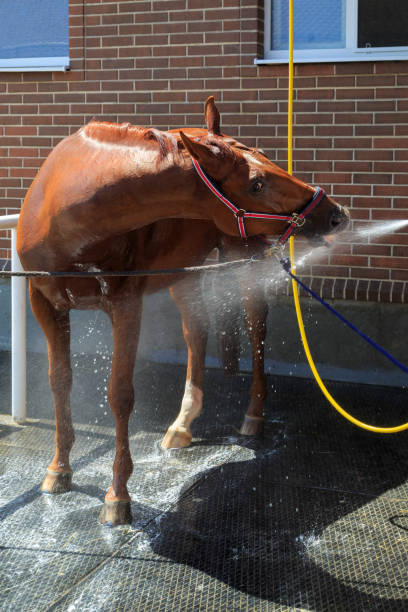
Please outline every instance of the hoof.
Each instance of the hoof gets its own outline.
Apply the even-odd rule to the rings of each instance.
[[[119,501],[117,502],[105,501],[99,515],[99,520],[103,525],[112,526],[131,524],[132,520],[131,507],[130,501]]]
[[[244,419],[244,423],[242,425],[240,430],[240,434],[250,436],[254,436],[262,434],[264,430],[264,417],[252,417],[245,415]]]
[[[58,472],[47,470],[47,474],[42,484],[41,489],[42,492],[52,494],[63,493],[71,490],[72,484],[72,472]]]
[[[187,447],[190,443],[192,439],[192,433],[174,430],[169,429],[165,435],[161,443],[161,447],[164,449],[171,449]]]

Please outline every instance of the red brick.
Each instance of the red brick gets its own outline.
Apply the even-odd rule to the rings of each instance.
[[[395,86],[395,76],[383,75],[371,75],[365,76],[356,76],[356,86],[359,87],[376,86],[374,87],[385,86]]]
[[[316,160],[322,159],[341,160],[349,160],[353,159],[353,150],[340,149],[336,150],[330,149],[316,150]]]
[[[353,182],[363,184],[371,184],[374,182],[377,184],[388,184],[392,182],[390,174],[381,174],[375,173],[377,174],[369,173],[365,174],[355,173],[353,176]]]
[[[393,249],[393,254],[394,256],[407,258],[407,264],[408,264],[408,246],[406,245],[404,246],[394,246]],[[407,265],[407,269],[408,269],[408,265]]]
[[[372,216],[373,220],[387,220],[391,221],[398,220],[406,220],[406,211],[402,210],[372,210]],[[392,193],[392,189],[398,189],[395,187],[389,187],[381,186],[376,189],[382,190],[386,190],[391,191],[391,195],[397,195]],[[406,189],[401,189],[402,193],[406,193]],[[394,238],[397,238],[396,234]]]
[[[394,135],[397,136],[407,136],[408,134],[408,125],[395,125],[394,128]]]
[[[350,275],[354,278],[359,279],[363,278],[368,279],[385,279],[383,280],[389,279],[389,274],[388,270],[385,270],[380,268],[376,268],[366,267],[362,268],[356,267],[357,268],[352,267],[350,271]]]
[[[401,174],[395,174],[393,178],[393,180],[394,184],[399,185],[408,185],[408,175],[405,173]]]
[[[316,128],[319,136],[342,137],[353,136],[353,126],[335,125],[328,126],[320,125]]]
[[[38,157],[39,153],[37,148],[36,147],[28,148],[19,147],[17,148],[11,148],[9,151],[9,156],[12,157]]]
[[[395,198],[393,203],[395,208],[403,208],[407,210],[408,212],[408,198]]]
[[[363,112],[367,111],[370,112],[395,111],[396,105],[396,100],[358,100],[356,103],[358,112]]]
[[[336,148],[369,148],[373,145],[371,139],[367,138],[335,138],[333,146]]]
[[[376,148],[394,148],[392,149],[399,148],[408,148],[408,138],[375,138],[373,141],[373,146]]]
[[[298,99],[302,100],[306,100],[314,99],[318,100],[325,99],[330,99],[334,98],[334,90],[330,89],[305,89],[303,90],[298,90],[297,95]]]
[[[376,257],[374,256],[370,258],[372,266],[379,268],[394,269],[404,269],[408,271],[408,257]]]
[[[364,113],[336,113],[334,116],[334,120],[336,123],[347,124],[359,124],[359,125],[373,122],[373,115],[368,113],[362,114]]]
[[[204,22],[204,13],[201,11],[177,11],[175,12],[170,12],[169,16],[171,21],[179,21],[183,22],[196,21]],[[219,15],[214,15],[213,19],[221,26]],[[206,22],[211,20],[210,16],[206,14]],[[164,19],[161,21],[168,21],[168,19]],[[206,30],[206,28],[203,29]]]
[[[339,185],[333,185],[333,195],[351,195],[353,196],[358,195],[371,195],[371,185],[343,184]],[[362,212],[360,212],[359,216],[361,219]]]
[[[408,112],[393,112],[391,113],[375,113],[374,118],[375,123],[390,123],[394,124],[399,123],[408,123]]]
[[[355,109],[355,101],[343,101],[331,100],[329,101],[317,101],[317,108],[318,112],[332,112],[330,113],[341,112],[354,113]]]
[[[405,74],[408,72],[408,63],[399,61],[391,62],[393,61],[387,61],[383,62],[379,62],[375,64],[375,73],[380,74],[386,73],[384,74],[396,73],[396,74],[400,73]]]
[[[370,74],[374,73],[374,64],[367,62],[363,62],[359,63],[355,62],[351,62],[349,63],[341,63],[335,64],[335,74],[338,75],[351,74],[349,75],[366,74]]]
[[[343,172],[370,172],[372,169],[372,164],[369,162],[345,161],[336,161],[334,164],[334,171]]]
[[[382,256],[391,256],[391,246],[381,245],[372,245],[374,244],[366,245],[357,244],[353,246],[353,252],[357,255],[365,255],[369,256],[373,255]]]
[[[346,89],[336,89],[336,99],[351,99],[355,100],[360,99],[367,99],[374,98],[375,92],[378,92],[378,90],[370,89],[364,89],[358,88],[350,89],[344,88]]]
[[[390,208],[392,203],[390,198],[385,198],[377,197],[373,198],[370,194],[370,197],[355,197],[353,200],[353,206],[357,208],[359,207],[368,208]]]
[[[356,160],[393,160],[393,152],[388,150],[385,151],[381,150],[376,150],[370,149],[372,150],[356,150],[355,155]]]
[[[320,76],[317,80],[317,87],[330,88],[334,89],[347,87],[349,88],[355,86],[355,76]]]
[[[392,270],[391,273],[391,278],[393,279],[403,281],[401,280],[408,281],[408,270]],[[406,297],[404,301],[408,301],[408,296],[407,298]],[[408,295],[408,291],[406,289],[406,295]]]
[[[328,64],[322,63],[323,64],[297,64],[295,67],[295,72],[296,76],[317,75],[334,75],[334,65],[327,63]]]
[[[378,125],[360,125],[362,126],[357,125],[355,128],[355,135],[358,136],[391,136],[393,133],[393,127],[385,125],[380,126]]]
[[[181,33],[187,31],[187,23],[154,23],[153,26],[153,33]]]
[[[315,181],[318,183],[325,183],[329,184],[334,183],[342,183],[349,184],[351,181],[351,173],[327,172],[328,173],[317,172],[315,175]]]
[[[364,256],[350,255],[343,255],[338,254],[330,256],[330,265],[347,266],[351,266],[355,267],[359,266],[364,267],[368,265],[368,257]]]
[[[392,87],[388,88],[376,88],[376,96],[378,99],[383,98],[391,98],[393,99],[398,98],[402,98],[406,99],[408,95],[408,88],[399,88]]]

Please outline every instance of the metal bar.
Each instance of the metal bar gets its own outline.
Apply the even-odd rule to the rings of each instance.
[[[0,229],[11,229],[16,227],[18,222],[19,216],[19,214],[12,214],[14,215],[10,215],[0,216]]]
[[[11,283],[11,341],[12,363],[12,416],[13,420],[19,423],[23,423],[26,419],[26,281],[24,277],[13,277]],[[24,271],[17,253],[16,244],[16,227],[12,224],[11,240],[12,260],[12,269],[18,271]],[[18,218],[18,215],[11,215]],[[0,222],[4,221],[4,217]]]

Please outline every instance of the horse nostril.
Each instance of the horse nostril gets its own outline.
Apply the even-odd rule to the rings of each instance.
[[[349,221],[349,214],[346,208],[339,208],[332,213],[330,221],[330,225],[333,230],[341,227],[345,227]]]
[[[344,218],[339,215],[333,214],[330,221],[331,226],[334,228],[341,224],[341,223],[343,219]]]

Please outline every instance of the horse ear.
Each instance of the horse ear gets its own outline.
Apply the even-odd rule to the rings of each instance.
[[[217,156],[220,152],[220,148],[216,146],[201,143],[195,140],[190,139],[187,135],[180,130],[180,134],[182,141],[184,145],[191,155],[199,161],[204,167],[214,162],[217,158]]]
[[[221,135],[220,128],[220,114],[214,100],[214,96],[210,96],[207,100],[205,104],[205,114],[206,124],[209,131],[217,135]]]
[[[184,133],[180,131],[181,140],[188,151],[213,178],[219,180],[229,172],[231,165],[234,161],[234,155],[232,149],[226,144],[222,138],[214,137],[210,143],[202,143],[196,140],[192,140]]]

